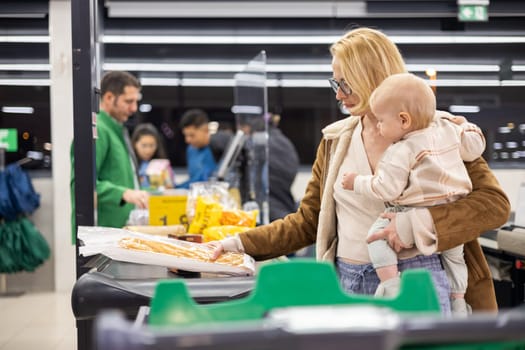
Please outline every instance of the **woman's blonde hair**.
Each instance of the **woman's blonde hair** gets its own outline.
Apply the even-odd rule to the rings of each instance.
[[[343,78],[350,86],[354,94],[358,96],[360,101],[355,107],[357,114],[363,114],[369,111],[369,97],[374,90],[384,79],[393,74],[402,73],[406,72],[404,61],[396,45],[384,34],[377,30],[369,28],[359,28],[350,31],[332,45],[330,49],[331,55],[338,60],[341,67]]]

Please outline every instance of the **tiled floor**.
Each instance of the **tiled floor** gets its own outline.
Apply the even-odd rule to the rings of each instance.
[[[70,293],[31,293],[16,297],[0,297],[0,350],[29,350],[33,349],[44,350],[72,350],[77,348],[75,320],[71,310]]]

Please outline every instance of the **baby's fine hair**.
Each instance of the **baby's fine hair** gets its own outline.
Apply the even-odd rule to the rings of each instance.
[[[422,79],[410,73],[401,73],[389,76],[383,81],[371,95],[370,102],[372,106],[377,103],[386,104],[399,112],[405,112],[411,115],[414,131],[428,127],[432,121],[434,117],[436,109],[436,99],[434,93],[429,85]]]

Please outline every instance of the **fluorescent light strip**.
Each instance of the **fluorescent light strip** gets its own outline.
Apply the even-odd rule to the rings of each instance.
[[[208,63],[194,64],[176,63],[172,64],[168,63],[121,63],[116,62],[112,63],[104,63],[102,68],[106,71],[116,70],[137,71],[166,72],[238,72],[244,69],[246,65],[238,64],[206,64]],[[423,72],[429,68],[433,68],[440,72],[499,72],[500,68],[498,65],[464,64],[437,64],[430,63],[426,64],[407,64],[406,66],[409,71],[416,72]],[[330,73],[332,69],[330,64],[266,64],[266,71],[270,73],[289,72],[323,72]],[[0,66],[1,71],[3,65]]]
[[[144,77],[140,79],[142,85],[147,86],[235,86],[234,79],[188,79]],[[431,85],[446,87],[452,87],[456,86],[461,87],[479,86],[480,87],[501,86],[505,87],[512,86],[525,86],[525,80],[506,80],[502,81],[494,80],[439,80],[433,81],[426,81]],[[280,80],[274,79],[268,79],[265,86],[272,87],[326,87],[327,83],[325,79],[284,79]],[[0,86],[50,86],[50,79],[0,79]]]
[[[184,78],[186,79],[182,79],[181,85],[183,86],[198,87],[204,86],[209,87],[232,87],[236,85],[234,79],[202,79]]]
[[[104,63],[102,68],[106,71],[119,70],[131,71],[172,72],[238,72],[244,69],[245,65],[239,64],[179,64],[157,63]]]
[[[50,36],[46,35],[39,36],[33,35],[0,35],[0,42],[15,43],[49,43],[50,41]]]
[[[253,36],[242,35],[236,36],[204,35],[195,35],[191,36],[183,35],[178,36],[170,35],[102,35],[101,42],[107,44],[324,44],[328,45],[340,39],[341,35],[319,35],[299,36],[279,35],[267,36],[269,35]],[[525,36],[445,36],[435,35],[407,36],[391,35],[390,38],[397,44],[502,44],[525,43]],[[50,35],[0,35],[0,42],[33,43],[50,43]]]
[[[469,44],[502,44],[525,43],[525,36],[447,36],[433,35],[429,36],[425,35],[419,36],[403,36],[389,35],[389,38],[397,44]]]
[[[141,78],[142,85],[163,86],[209,86],[211,87],[215,86],[220,87],[231,86],[235,86],[235,79],[195,79],[191,78],[179,80],[180,79],[150,78]],[[267,87],[279,87],[320,88],[329,87],[328,82],[324,79],[267,79],[266,84]],[[483,87],[500,86],[500,81],[496,80],[438,80],[434,81],[426,80],[430,85],[434,85],[440,87],[465,87],[476,86]]]
[[[0,13],[0,18],[45,18],[47,14],[48,13],[40,13]]]
[[[442,72],[499,72],[500,70],[499,65],[493,65],[471,64],[434,64],[430,63],[428,64],[406,64],[407,70],[414,72],[425,72],[429,68],[436,69],[437,73]]]
[[[309,88],[327,88],[329,87],[329,83],[327,79],[320,80],[314,79],[310,80],[292,79],[282,79],[284,80],[280,80],[280,86],[282,87],[295,88],[293,87],[302,88],[306,87]]]
[[[181,85],[181,80],[177,78],[150,78],[144,77],[139,79],[142,86],[177,86]]]
[[[501,82],[501,86],[507,87],[516,86],[525,86],[525,80],[502,80]]]
[[[337,6],[328,1],[309,1],[301,3],[299,11],[296,1],[248,1],[239,6],[239,1],[150,1],[146,2],[126,1],[106,1],[109,17],[160,18],[200,18],[204,17],[219,18],[228,18],[265,17],[269,18],[282,17],[310,17],[317,18],[319,17],[330,18],[334,17]],[[361,7],[353,6],[353,14],[356,15],[355,11],[361,8],[362,14],[366,13],[366,7],[362,0],[357,5],[363,4]]]
[[[449,111],[452,113],[477,113],[480,111],[480,107],[479,106],[471,105],[450,105],[449,107]]]
[[[200,64],[168,63],[104,63],[102,68],[106,71],[116,70],[135,71],[166,72],[238,72],[243,70],[246,66],[242,64],[210,64],[204,63]],[[416,72],[423,72],[430,67],[435,69],[439,72],[499,72],[500,68],[498,65],[456,64],[437,64],[430,63],[426,64],[407,64],[406,66],[409,71]],[[330,64],[266,64],[266,71],[271,73],[288,72],[323,72],[330,73],[332,69]],[[52,65],[48,64],[0,64],[0,70],[25,71],[49,71]],[[513,66],[513,71],[525,71],[525,66]]]
[[[102,43],[125,44],[214,44],[326,44],[334,42],[340,36],[277,36],[245,36],[241,35],[237,36],[206,35],[182,36],[167,36],[123,35],[102,35]]]
[[[52,65],[48,64],[0,64],[0,70],[22,71],[49,71]]]
[[[0,85],[3,86],[50,86],[50,79],[0,79]]]
[[[217,35],[148,35],[102,35],[101,42],[108,44],[293,44],[324,44],[328,45],[340,39],[341,35],[305,35],[301,36],[279,35],[239,35],[235,36]],[[407,36],[391,35],[390,38],[397,44],[500,44],[525,43],[525,36],[447,36],[435,35]]]
[[[260,106],[242,105],[235,105],[231,107],[231,109],[232,113],[237,114],[253,114],[258,115],[262,114],[262,109]]]
[[[235,79],[181,79],[149,78],[141,78],[140,81],[143,86],[184,86],[205,87],[203,86],[212,87],[233,87],[237,85]],[[267,87],[320,87],[329,87],[328,83],[325,79],[320,80],[308,79],[269,79],[265,82]],[[255,86],[245,84],[244,86]],[[263,86],[258,84],[256,86]]]
[[[525,72],[525,65],[512,65],[511,68],[512,71],[519,72]]]
[[[0,109],[3,113],[16,114],[32,114],[34,113],[34,109],[33,107],[19,106],[4,106]]]
[[[438,79],[436,80],[426,80],[430,86],[445,87],[468,87],[472,86],[483,87],[500,86],[500,80],[483,80],[471,79],[473,80],[467,79]]]

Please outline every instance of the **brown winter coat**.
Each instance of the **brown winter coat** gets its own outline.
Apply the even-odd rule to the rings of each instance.
[[[316,158],[312,168],[312,175],[298,210],[282,219],[246,232],[239,235],[246,253],[258,260],[263,260],[291,253],[303,247],[316,243],[317,259],[335,261],[337,242],[335,204],[333,197],[333,185],[335,177],[351,139],[352,133],[358,121],[357,117],[350,117],[334,123],[323,130],[324,137],[318,148]],[[434,221],[438,243],[438,251],[443,251],[464,243],[465,258],[468,268],[468,277],[467,302],[476,310],[497,310],[494,288],[488,266],[477,239],[482,232],[499,227],[507,221],[510,211],[510,204],[505,194],[484,160],[480,158],[465,165],[473,184],[473,192],[465,198],[452,203],[429,208]]]

